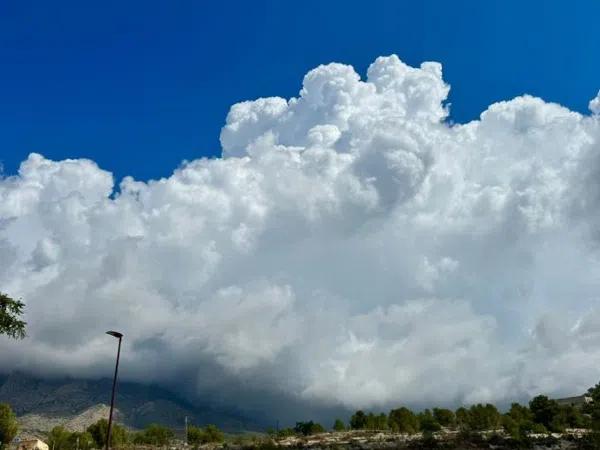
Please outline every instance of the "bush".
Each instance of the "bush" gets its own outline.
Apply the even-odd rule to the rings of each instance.
[[[224,436],[223,432],[218,429],[215,425],[208,425],[204,428],[194,426],[188,426],[188,440],[189,444],[194,445],[198,445],[208,443],[219,443],[224,441]]]
[[[133,441],[136,444],[142,444],[158,446],[164,446],[168,444],[174,436],[173,431],[168,428],[161,425],[155,424],[149,424],[144,430],[139,432],[135,434]]]
[[[306,436],[309,435],[321,433],[325,431],[324,427],[318,423],[314,423],[312,420],[308,422],[297,422],[294,430],[297,434],[301,434]]]

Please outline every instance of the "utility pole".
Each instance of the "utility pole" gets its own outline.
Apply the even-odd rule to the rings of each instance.
[[[185,439],[186,447],[189,443],[188,442],[188,416],[185,416]]]

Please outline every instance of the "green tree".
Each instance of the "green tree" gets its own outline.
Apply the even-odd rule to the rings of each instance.
[[[48,444],[51,449],[58,450],[71,450],[71,433],[62,426],[57,426],[52,429],[48,435]]]
[[[513,419],[508,413],[502,416],[502,426],[506,433],[514,439],[520,439],[521,435],[519,426],[518,422],[514,419]]]
[[[589,388],[587,392],[587,396],[591,397],[593,403],[600,404],[600,383],[599,383],[594,386]]]
[[[425,410],[418,414],[419,427],[422,431],[430,433],[431,432],[435,432],[441,430],[441,426],[436,420],[432,413],[429,409],[425,409]]]
[[[346,429],[346,427],[344,423],[341,419],[336,419],[333,426],[333,430],[337,432],[345,431]]]
[[[144,430],[137,433],[134,437],[134,443],[139,444],[144,444],[158,446],[164,446],[168,444],[174,436],[174,434],[172,430],[164,426],[157,424],[149,424]]]
[[[188,425],[187,435],[188,443],[195,446],[202,444],[204,439],[204,432],[202,428],[191,425],[189,427]]]
[[[559,413],[560,408],[557,402],[546,397],[548,396],[540,395],[533,398],[529,403],[529,407],[533,416],[534,422],[542,425],[547,429],[551,429],[560,428],[560,424],[558,423],[558,419],[554,419]]]
[[[69,443],[69,448],[75,450],[77,449],[82,450],[90,450],[94,448],[94,441],[90,433],[86,432],[74,432],[70,434]]]
[[[433,408],[433,415],[435,419],[441,426],[446,427],[453,427],[455,424],[455,417],[454,412],[448,409],[440,408]]]
[[[405,407],[395,409],[391,410],[388,416],[388,421],[389,425],[394,431],[402,433],[414,434],[419,431],[419,422],[416,415],[412,411]]]
[[[509,416],[518,423],[529,422],[533,421],[533,415],[530,409],[526,406],[521,405],[518,403],[512,403],[510,409],[508,413]]]
[[[86,431],[91,435],[94,441],[96,448],[100,449],[104,447],[106,443],[106,437],[108,425],[108,420],[103,418],[88,427]],[[113,422],[111,430],[111,447],[117,447],[126,443],[128,439],[127,432],[125,428]]]
[[[188,426],[188,440],[189,444],[196,446],[201,444],[212,443],[219,443],[224,441],[224,436],[223,432],[218,429],[215,425],[208,425],[204,428],[193,426]]]
[[[480,404],[470,406],[467,420],[468,428],[473,431],[479,431],[495,429],[501,425],[502,419],[500,414],[495,406],[490,404],[484,405]]]
[[[208,424],[204,429],[205,441],[208,443],[219,443],[224,441],[224,434],[216,425]]]
[[[4,449],[15,437],[18,431],[18,424],[16,418],[16,416],[8,404],[4,403],[0,403],[0,450]]]
[[[367,423],[367,416],[362,410],[358,410],[352,416],[350,420],[350,428],[353,429],[363,429],[366,427]]]
[[[522,441],[526,439],[528,433],[534,429],[533,415],[528,407],[513,402],[509,410],[502,418],[502,425],[506,432],[515,440]]]
[[[23,313],[24,303],[19,300],[13,299],[0,291],[0,335],[5,334],[11,338],[16,339],[23,339],[26,335],[25,327],[27,323],[20,319]]]
[[[384,430],[388,428],[388,423],[386,415],[382,413],[378,415],[376,415],[372,412],[367,415],[366,419],[366,423],[364,427],[369,430]]]
[[[294,429],[296,433],[301,434],[306,436],[314,434],[321,433],[325,431],[324,427],[320,423],[316,423],[312,421],[306,422],[297,422]]]
[[[460,407],[456,410],[455,414],[455,418],[457,426],[463,430],[468,428],[469,426],[469,411],[464,407]]]

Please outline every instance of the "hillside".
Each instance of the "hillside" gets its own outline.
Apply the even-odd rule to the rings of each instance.
[[[8,402],[19,417],[24,429],[43,430],[49,428],[43,424],[67,425],[76,429],[108,415],[107,409],[111,388],[111,379],[87,380],[66,378],[60,379],[40,379],[20,373],[14,373],[10,375],[0,375],[0,402]],[[238,412],[224,411],[211,406],[194,404],[185,401],[169,391],[159,387],[127,382],[120,382],[117,393],[116,404],[119,411],[119,421],[132,428],[141,428],[150,423],[161,423],[176,429],[183,429],[185,417],[189,418],[190,423],[201,425],[211,423],[231,432],[261,429],[262,425]]]

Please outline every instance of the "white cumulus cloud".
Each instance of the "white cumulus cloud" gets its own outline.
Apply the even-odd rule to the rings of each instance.
[[[19,344],[0,339],[4,368],[89,376],[108,375],[114,350],[102,332],[116,328],[125,332],[123,374],[130,379],[161,382],[175,379],[181,371],[206,374],[207,366],[223,374],[222,382],[198,375],[198,390],[242,382],[246,391],[286,396],[326,406],[363,407],[445,404],[523,399],[535,393],[576,394],[598,381],[600,262],[600,124],[594,115],[584,115],[528,95],[491,105],[475,122],[450,125],[445,101],[449,92],[439,63],[427,62],[414,69],[393,56],[376,59],[363,81],[350,65],[323,65],[307,73],[297,99],[265,98],[233,105],[221,133],[222,159],[199,159],[180,166],[167,178],[146,182],[125,178],[116,194],[113,176],[88,160],[51,161],[35,153],[22,163],[18,175],[0,179],[0,289],[26,301],[29,338]],[[592,113],[598,114],[598,98],[589,103]],[[251,393],[244,406],[253,407]]]

